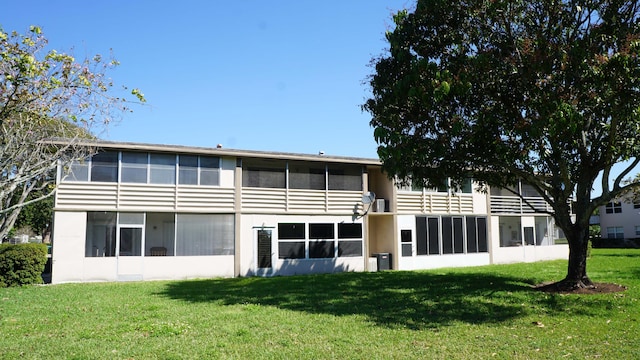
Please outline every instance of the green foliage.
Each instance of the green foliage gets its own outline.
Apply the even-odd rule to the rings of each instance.
[[[47,246],[44,244],[19,244],[15,245],[7,244],[0,244],[0,287],[4,287],[19,286],[42,283],[42,275],[47,259]]]
[[[14,228],[30,227],[36,234],[41,235],[45,231],[52,221],[54,200],[53,195],[42,200],[31,203],[23,207],[20,212],[14,225]],[[37,193],[29,197],[34,198],[43,194]]]
[[[522,0],[472,1],[419,0],[413,12],[401,11],[394,17],[395,28],[386,34],[390,50],[374,61],[375,71],[369,80],[373,95],[362,107],[372,115],[371,124],[385,171],[391,176],[432,187],[450,177],[456,186],[469,177],[496,187],[507,187],[520,180],[532,186],[552,207],[556,223],[566,234],[573,254],[581,256],[586,252],[589,217],[597,207],[630,189],[640,187],[640,179],[624,185],[621,181],[640,161],[640,7],[637,2],[526,1]],[[603,194],[592,201],[591,191],[598,174],[603,174]],[[630,161],[629,167],[618,177],[610,179],[612,165],[622,161]],[[567,205],[575,200],[573,209]]]

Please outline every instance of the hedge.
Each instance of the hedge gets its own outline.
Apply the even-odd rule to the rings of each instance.
[[[0,287],[8,287],[42,283],[42,276],[47,259],[47,244],[40,244],[30,243],[28,244],[0,244]]]

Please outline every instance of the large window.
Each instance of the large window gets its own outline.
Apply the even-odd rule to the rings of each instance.
[[[618,213],[622,213],[622,206],[621,202],[609,202],[606,206],[605,211],[607,214]]]
[[[285,188],[286,184],[285,175],[286,163],[282,161],[274,161],[245,159],[243,162],[243,187],[250,187],[273,188]]]
[[[117,151],[107,151],[98,153],[90,158],[82,161],[75,161],[71,163],[68,174],[64,181],[93,181],[114,182],[118,181],[118,169],[120,169],[120,182],[127,183],[176,184],[176,167],[178,164],[178,184],[195,185],[218,186],[220,182],[220,158],[211,156],[180,155],[177,163],[175,154],[169,154],[123,151],[119,162]]]
[[[302,259],[306,258],[313,259],[325,258],[362,256],[363,252],[362,229],[362,224],[358,223],[337,223],[337,238],[336,235],[336,223],[280,223],[278,226],[278,247],[280,259]],[[308,234],[305,232],[308,224]]]
[[[147,183],[147,173],[148,153],[122,152],[121,178],[121,182],[128,183]]]
[[[91,160],[91,181],[100,182],[118,182],[118,152],[107,151],[105,152],[101,152],[93,156]]]
[[[325,166],[319,164],[311,164],[296,162],[291,162],[289,165],[289,188],[294,189],[326,190]]]
[[[487,235],[487,227],[486,218],[482,217],[469,216],[465,217],[452,217],[448,216],[438,217],[434,217],[416,216],[416,255],[423,255],[455,254],[488,252]],[[407,232],[402,241],[404,244],[405,238],[410,241],[411,232]],[[407,255],[402,256],[410,256],[407,249]]]
[[[176,255],[181,256],[225,255],[232,255],[234,252],[234,215],[194,214],[178,214],[176,222]]]
[[[638,237],[640,237],[640,226],[637,226],[636,224],[635,229],[635,235]]]
[[[607,227],[607,237],[610,239],[623,239],[624,237],[624,230],[622,226],[618,226],[614,227]]]
[[[448,193],[450,188],[449,183],[449,179],[445,180],[434,187],[425,188],[419,185],[415,182],[410,179],[405,183],[398,183],[398,189],[402,191],[407,191],[420,192],[424,191],[429,192],[433,192]],[[471,178],[468,178],[463,180],[459,187],[459,192],[464,193],[473,193],[473,182]]]
[[[305,241],[306,237],[305,230],[305,223],[278,223],[278,243],[279,259],[296,259],[305,258]]]
[[[215,186],[219,185],[220,163],[220,159],[216,157],[183,155],[179,155],[179,183],[187,185],[210,185]]]
[[[153,154],[153,152],[150,156],[150,183],[157,184],[175,184],[176,170],[176,159],[175,155],[171,154]]]
[[[116,255],[116,212],[88,212],[87,215],[86,241],[85,246],[85,257],[112,257]]]
[[[345,166],[331,165],[328,170],[328,190],[339,190],[362,191],[362,168],[358,166]]]
[[[78,161],[73,161],[69,166],[68,173],[64,181],[89,181],[89,170],[90,158],[86,158]]]
[[[362,256],[363,252],[362,245],[362,239],[363,235],[362,230],[362,224],[358,223],[338,223],[338,257],[355,257]]]
[[[219,185],[220,169],[220,159],[216,157],[200,156],[199,158],[200,162],[199,171],[200,169],[199,176],[199,185],[206,185],[217,186]]]
[[[334,257],[335,249],[335,225],[332,223],[309,223],[309,239],[311,239],[309,246],[309,258],[330,258]]]
[[[87,231],[85,251],[85,257],[104,257],[115,256],[118,250],[120,256],[193,256],[234,255],[235,234],[234,215],[228,214],[185,214],[165,213],[130,213],[100,212],[87,212]],[[119,240],[119,247],[115,246],[117,235]]]
[[[180,155],[179,158],[179,184],[192,185],[198,185],[198,156]]]

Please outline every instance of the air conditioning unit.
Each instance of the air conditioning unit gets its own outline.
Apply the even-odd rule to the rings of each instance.
[[[375,202],[375,212],[385,212],[388,210],[386,205],[387,203],[385,199],[376,199]]]

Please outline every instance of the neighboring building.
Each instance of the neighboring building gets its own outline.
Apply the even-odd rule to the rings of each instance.
[[[504,190],[492,189],[488,194],[476,191],[471,181],[457,194],[444,185],[438,189],[399,188],[382,172],[379,160],[343,157],[111,142],[87,143],[102,150],[90,159],[71,165],[71,174],[63,178],[60,168],[55,201],[52,283],[65,282],[176,279],[207,277],[262,276],[376,270],[376,259],[381,259],[381,267],[406,270],[557,259],[568,257],[568,245],[559,243],[552,217],[534,211],[518,197]],[[517,190],[536,208],[548,210],[542,199],[524,185]],[[368,205],[367,195],[372,191],[377,199]]]
[[[599,208],[599,213],[601,232],[602,239],[629,239],[640,238],[640,200],[635,201],[630,197],[616,199]]]

